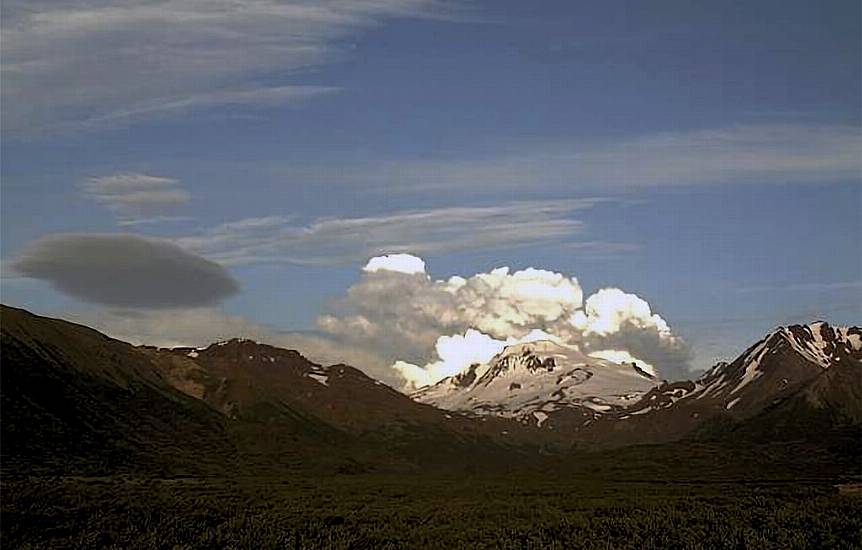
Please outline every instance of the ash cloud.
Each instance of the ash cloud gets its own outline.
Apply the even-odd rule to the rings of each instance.
[[[391,367],[406,389],[421,387],[457,373],[476,361],[486,361],[509,344],[542,339],[550,339],[580,347],[586,353],[637,361],[647,370],[667,379],[688,378],[690,354],[688,346],[642,298],[615,288],[603,288],[585,299],[577,278],[550,271],[532,268],[516,271],[504,267],[466,277],[454,276],[444,280],[434,280],[424,269],[424,260],[401,255],[372,258],[362,273],[360,280],[318,320],[319,328],[344,345],[375,350],[391,361]]]
[[[119,308],[151,308],[155,309],[212,306],[239,291],[239,284],[222,266],[191,253],[170,242],[130,235],[76,234],[60,234],[37,240],[12,266],[15,271],[24,276],[46,281],[61,292],[86,302]]]

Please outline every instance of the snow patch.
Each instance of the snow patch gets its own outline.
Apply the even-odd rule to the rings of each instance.
[[[534,410],[533,415],[537,421],[537,427],[541,427],[544,422],[546,421],[549,416],[547,413],[540,411],[535,411]]]
[[[762,359],[769,349],[767,345],[771,338],[765,338],[747,356],[744,363],[745,367],[745,371],[741,381],[737,385],[730,393],[731,396],[736,393],[751,382],[763,374],[758,368]]]
[[[316,372],[311,372],[308,376],[324,386],[328,386],[328,375]]]

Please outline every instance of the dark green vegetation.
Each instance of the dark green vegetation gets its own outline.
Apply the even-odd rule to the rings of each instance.
[[[592,481],[553,476],[534,477],[454,478],[339,476],[330,478],[139,479],[36,479],[8,481],[4,484],[2,547],[10,548],[102,547],[107,548],[550,548],[781,548],[862,548],[862,497],[838,494],[831,486],[798,484],[676,484]]]

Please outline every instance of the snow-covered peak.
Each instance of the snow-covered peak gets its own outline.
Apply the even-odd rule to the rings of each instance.
[[[486,370],[478,381],[487,385],[494,378],[501,376],[516,376],[529,375],[539,372],[554,372],[557,362],[562,358],[566,358],[570,352],[577,352],[577,348],[570,347],[546,340],[515,344],[508,346],[490,361]]]
[[[858,327],[834,327],[822,321],[808,324],[779,327],[770,332],[731,363],[718,363],[696,381],[690,397],[700,400],[706,398],[725,402],[725,409],[737,408],[741,398],[743,403],[755,401],[765,392],[777,392],[812,375],[805,367],[826,369],[843,361],[862,361],[862,330]],[[753,387],[759,387],[751,394]],[[749,397],[743,397],[748,391]]]
[[[257,345],[257,342],[251,339],[247,338],[230,338],[232,339],[218,341],[212,344],[210,347],[214,346],[219,347],[234,345],[248,344]]]
[[[510,356],[514,356],[528,354],[549,354],[564,353],[573,349],[577,350],[577,347],[565,345],[551,340],[538,340],[534,341],[512,344],[505,347],[491,362]]]
[[[791,348],[806,359],[826,369],[835,361],[858,352],[862,351],[862,329],[858,327],[834,327],[823,321],[819,321],[805,325],[792,325],[775,329],[768,335],[764,341],[768,347],[773,348],[779,345],[781,341],[787,342]]]
[[[474,364],[463,372],[413,394],[414,399],[446,409],[531,419],[535,422],[543,422],[548,414],[563,408],[578,407],[599,415],[628,406],[657,384],[649,375],[629,364],[620,365],[603,359],[587,356],[575,346],[569,346],[546,340],[509,345],[486,364]]]

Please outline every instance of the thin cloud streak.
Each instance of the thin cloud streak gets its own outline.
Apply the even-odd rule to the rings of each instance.
[[[113,111],[103,115],[82,119],[53,128],[58,131],[68,130],[72,131],[124,124],[130,124],[139,120],[217,106],[243,106],[272,107],[282,105],[297,105],[320,96],[333,94],[340,91],[338,87],[324,86],[307,86],[297,85],[250,89],[227,90],[181,97],[163,98],[134,105],[129,108]]]
[[[82,185],[83,196],[100,204],[111,210],[118,219],[117,223],[122,226],[163,221],[172,221],[179,218],[167,214],[188,202],[191,196],[180,184],[178,179],[136,173],[122,173],[91,178]]]
[[[525,201],[485,207],[462,207],[401,211],[386,215],[359,218],[319,219],[305,225],[294,225],[288,217],[250,218],[213,227],[197,235],[174,239],[180,246],[226,265],[258,263],[288,263],[308,265],[336,265],[362,261],[372,256],[406,252],[429,255],[470,250],[489,250],[504,247],[524,246],[550,242],[564,242],[583,232],[584,222],[570,217],[576,212],[590,209],[608,199],[592,198],[552,201]]]
[[[482,159],[443,159],[431,161],[380,160],[374,163],[345,161],[319,165],[291,166],[277,170],[276,174],[287,180],[311,183],[359,185],[382,192],[427,193],[456,188],[463,193],[481,194],[490,190],[564,190],[575,186],[602,189],[682,185],[811,183],[818,184],[862,180],[862,132],[855,126],[825,126],[798,124],[755,124],[701,130],[657,133],[611,141],[582,140],[573,142],[531,143],[501,151]]]
[[[855,281],[831,282],[796,283],[788,284],[772,284],[737,287],[736,290],[741,293],[760,292],[821,292],[851,290],[856,290],[862,293],[862,279]],[[862,294],[856,297],[862,298]],[[859,306],[862,307],[862,301]]]

